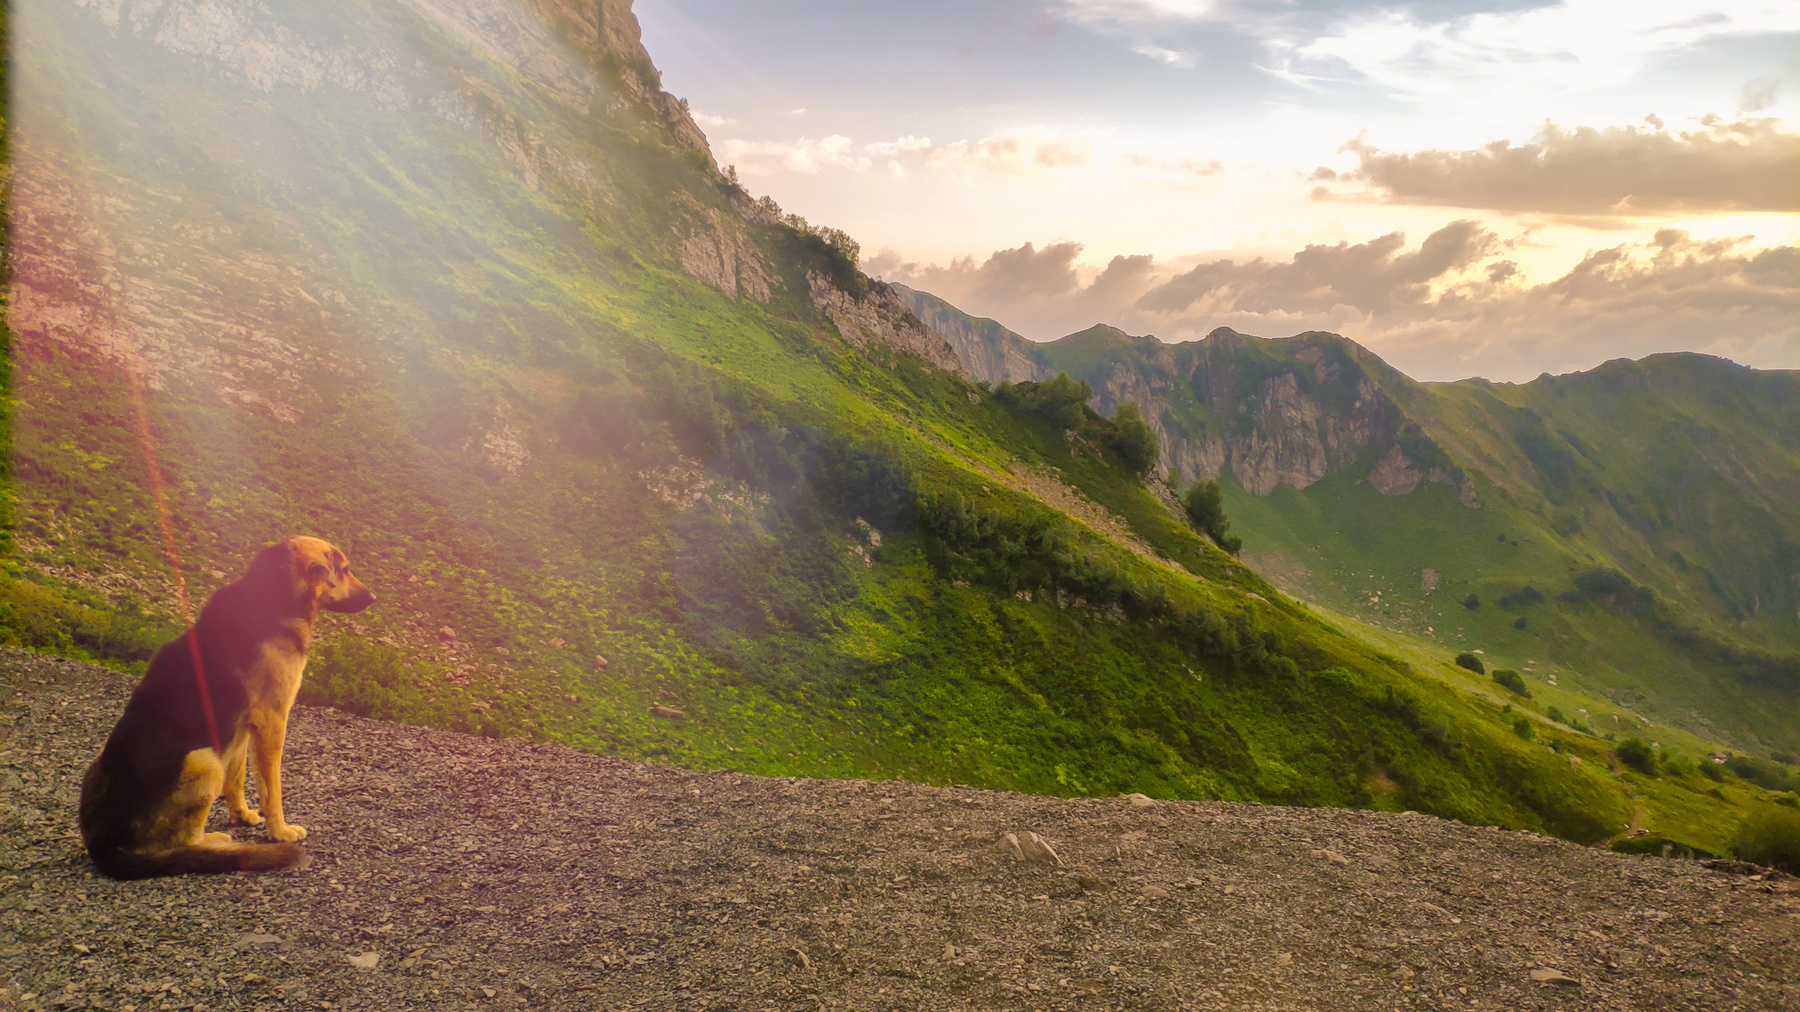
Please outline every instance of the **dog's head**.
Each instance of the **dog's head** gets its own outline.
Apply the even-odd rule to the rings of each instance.
[[[360,612],[374,602],[376,596],[352,574],[349,561],[341,550],[320,539],[297,535],[260,552],[253,568],[265,568],[282,573],[301,600],[331,611],[346,613]]]

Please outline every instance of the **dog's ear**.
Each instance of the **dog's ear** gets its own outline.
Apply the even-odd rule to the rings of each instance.
[[[322,582],[329,587],[335,587],[337,582],[332,573],[331,568],[321,561],[313,561],[307,568],[308,578],[315,583]]]

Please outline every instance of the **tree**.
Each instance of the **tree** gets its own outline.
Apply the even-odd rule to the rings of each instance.
[[[1086,381],[1078,381],[1060,371],[1055,377],[1034,384],[1021,383],[1024,398],[1041,413],[1057,422],[1062,428],[1079,430],[1086,418],[1085,406],[1093,395],[1091,387]]]
[[[1207,479],[1196,482],[1187,492],[1184,501],[1184,506],[1191,524],[1198,531],[1208,536],[1224,550],[1234,555],[1241,551],[1242,543],[1240,538],[1228,534],[1230,523],[1224,512],[1220,487],[1215,480]]]
[[[1455,658],[1454,663],[1459,666],[1478,674],[1486,674],[1485,666],[1479,657],[1471,652],[1461,652]]]
[[[1114,429],[1111,442],[1122,463],[1134,474],[1141,475],[1149,473],[1156,465],[1161,450],[1155,432],[1143,418],[1141,410],[1135,403],[1124,403],[1119,406],[1113,419]]]

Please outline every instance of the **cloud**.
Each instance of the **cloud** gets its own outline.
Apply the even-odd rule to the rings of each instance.
[[[722,146],[722,161],[737,166],[744,175],[768,174],[778,168],[814,175],[827,167],[832,167],[860,171],[871,167],[872,159],[854,153],[855,143],[846,136],[834,134],[821,139],[801,138],[792,142],[755,142],[738,139],[727,139]]]
[[[1690,131],[1665,131],[1655,124],[1648,127],[1566,128],[1547,123],[1530,143],[1517,146],[1501,139],[1474,150],[1387,153],[1357,138],[1344,146],[1360,158],[1359,177],[1381,190],[1391,202],[1575,215],[1647,215],[1727,210],[1800,211],[1800,134],[1783,132],[1774,119],[1742,119],[1726,122],[1710,116]]]
[[[1621,4],[1613,0],[1568,0],[1521,10],[1476,13],[1439,20],[1422,19],[1401,9],[1383,7],[1336,22],[1317,35],[1304,23],[1289,20],[1287,37],[1269,39],[1270,48],[1283,55],[1289,70],[1324,68],[1345,72],[1392,95],[1438,103],[1472,97],[1517,102],[1523,92],[1550,95],[1620,84],[1641,72],[1653,55],[1690,48],[1716,39],[1800,31],[1800,5],[1784,0],[1660,0],[1654,3]]]
[[[1661,229],[1645,240],[1596,250],[1561,276],[1532,285],[1522,277],[1509,252],[1532,242],[1525,236],[1504,239],[1475,221],[1455,221],[1431,233],[1414,247],[1398,232],[1361,242],[1309,246],[1284,259],[1214,259],[1174,273],[1146,256],[1115,258],[1098,273],[1079,265],[1080,245],[1068,242],[998,251],[987,259],[959,258],[946,267],[909,264],[888,252],[869,260],[870,272],[939,295],[968,312],[993,318],[1029,337],[1046,340],[1103,322],[1170,341],[1196,340],[1220,325],[1275,338],[1310,330],[1336,331],[1361,342],[1416,378],[1442,381],[1476,374],[1507,381],[1591,367],[1607,359],[1681,350],[1708,352],[1762,367],[1800,368],[1800,247],[1757,248],[1749,237],[1697,241],[1681,230]]]
[[[947,267],[906,262],[889,250],[867,259],[863,268],[873,276],[929,291],[970,312],[1002,319],[1008,326],[1034,337],[1053,337],[1100,322],[1106,322],[1123,306],[1129,306],[1154,283],[1155,262],[1150,255],[1116,256],[1099,273],[1081,271],[1075,264],[1083,246],[1073,242],[1055,242],[1040,249],[1031,243],[995,252],[979,263],[974,257],[955,258]]]
[[[836,134],[820,139],[802,137],[794,141],[761,142],[732,138],[721,144],[722,162],[736,165],[744,175],[763,175],[782,169],[814,175],[828,167],[862,172],[874,164],[873,158],[884,158],[891,173],[903,177],[908,169],[900,157],[915,157],[927,166],[947,171],[964,172],[980,170],[1006,175],[1031,175],[1054,170],[1084,167],[1093,161],[1093,144],[1086,136],[1069,134],[1043,127],[1022,127],[974,141],[962,140],[935,146],[930,138],[910,136],[858,145],[851,138]]]
[[[994,135],[975,142],[961,141],[923,151],[926,162],[939,168],[958,169],[978,168],[1007,174],[1036,173],[1044,170],[1087,166],[1093,159],[1093,145],[1086,136],[1070,135],[1040,127],[1028,127]]]
[[[1387,311],[1397,304],[1425,302],[1431,295],[1431,283],[1463,269],[1497,247],[1497,237],[1474,221],[1457,221],[1433,232],[1416,251],[1404,252],[1405,236],[1396,231],[1362,244],[1308,245],[1286,263],[1257,260],[1241,264],[1227,259],[1203,264],[1172,278],[1145,294],[1134,308],[1153,314],[1180,314],[1197,305],[1218,305],[1223,294],[1235,310],[1257,313],[1302,311],[1319,312],[1346,305],[1367,312]]]

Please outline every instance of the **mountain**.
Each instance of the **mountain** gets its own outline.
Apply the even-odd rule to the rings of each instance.
[[[720,170],[681,101],[665,93],[626,3],[561,0],[292,0],[251,5],[34,1],[10,6],[11,548],[0,585],[0,640],[138,668],[190,608],[276,537],[306,531],[342,545],[380,601],[359,616],[331,619],[309,665],[304,700],[368,715],[697,767],[818,776],[893,776],[1070,795],[1124,794],[1406,809],[1602,842],[1632,821],[1717,853],[1787,774],[1758,756],[1725,774],[1705,760],[1717,742],[1659,726],[1650,762],[1618,766],[1607,728],[1574,726],[1546,705],[1588,696],[1519,693],[1452,663],[1455,649],[1331,615],[1289,596],[1188,528],[1164,482],[1142,474],[1134,426],[1068,398],[1072,383],[984,388],[899,290],[863,275],[854,238],[787,213]],[[1406,426],[1408,385],[1347,345],[1320,338],[1255,366],[1219,360],[1218,397],[1243,384],[1243,412],[1212,406],[1223,451],[1276,475],[1305,453],[1244,434],[1281,406],[1257,392],[1287,382],[1365,442],[1327,446],[1326,470],[1402,447],[1421,488],[1395,503],[1439,493],[1466,515],[1497,516],[1478,477],[1476,512]],[[1342,405],[1330,396],[1360,370],[1376,393]]]
[[[1221,329],[1198,341],[1170,344],[1101,326],[1038,345],[923,293],[895,287],[915,311],[952,339],[974,378],[991,384],[1064,372],[1091,384],[1097,411],[1138,403],[1159,435],[1163,460],[1189,478],[1219,478],[1248,562],[1283,589],[1371,622],[1486,654],[1539,680],[1580,686],[1621,707],[1750,749],[1800,753],[1800,511],[1800,373],[1752,370],[1699,354],[1662,355],[1523,384],[1414,382],[1350,340],[1322,332],[1269,341]]]

